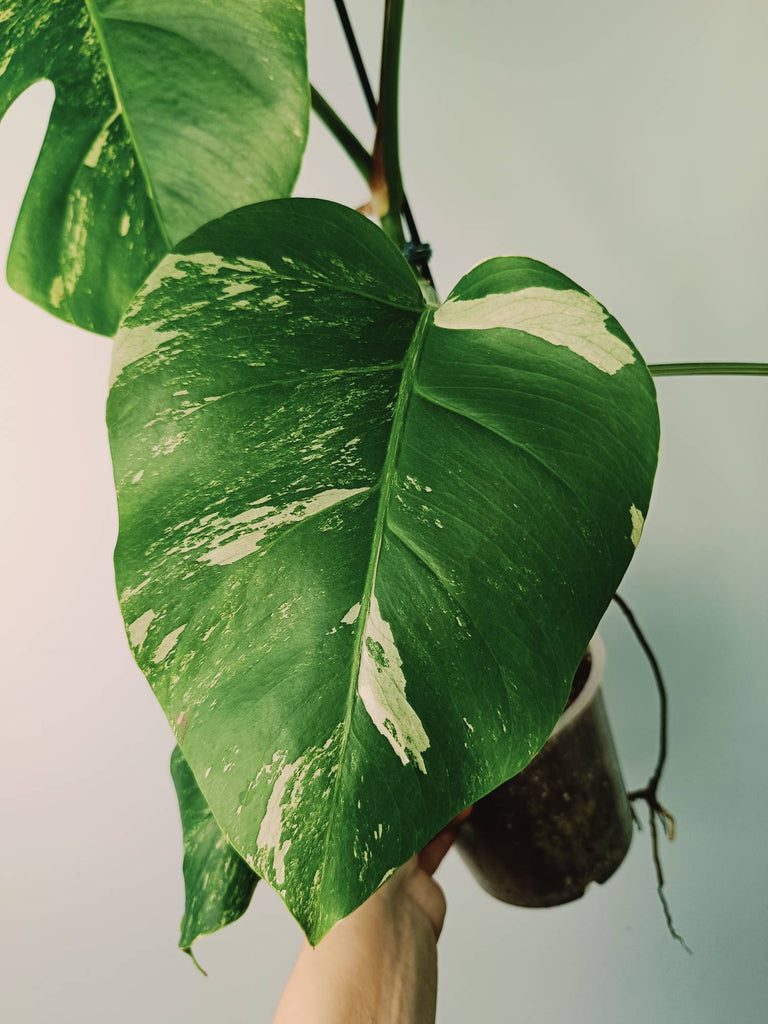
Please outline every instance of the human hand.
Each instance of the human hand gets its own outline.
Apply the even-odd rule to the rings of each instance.
[[[445,895],[433,876],[453,842],[460,824],[471,812],[468,808],[395,872],[363,905],[336,925],[313,950],[305,941],[274,1020],[274,1024],[431,1024],[435,1019],[437,983],[437,961],[436,944],[442,930],[446,911]]]
[[[439,939],[444,923],[446,911],[446,900],[443,890],[434,879],[433,875],[452,845],[461,824],[471,814],[471,806],[461,813],[443,829],[417,854],[400,867],[384,885],[372,895],[364,906],[372,901],[384,903],[390,913],[401,911],[404,904],[412,904],[424,914],[433,928],[435,940]]]

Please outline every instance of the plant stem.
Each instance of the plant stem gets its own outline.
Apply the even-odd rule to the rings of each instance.
[[[374,207],[382,221],[382,227],[402,248],[405,243],[402,222],[403,189],[399,157],[398,122],[399,70],[404,0],[386,0],[385,6],[376,138],[374,146],[371,188]]]
[[[314,86],[311,86],[311,96],[312,108],[350,158],[367,183],[370,177],[372,165],[372,158],[361,142]]]
[[[654,377],[667,376],[712,375],[768,375],[768,363],[758,363],[736,362],[732,363],[720,362],[698,362],[696,363],[671,363],[649,364],[648,368]]]
[[[344,0],[334,0],[335,5],[345,37],[370,114],[375,125],[377,121],[377,104],[373,91],[346,7]],[[407,224],[412,246],[419,247],[422,243],[415,220],[407,197],[403,191],[402,200],[402,212]],[[414,261],[420,276],[434,289],[434,282],[429,265],[430,255],[428,251]]]

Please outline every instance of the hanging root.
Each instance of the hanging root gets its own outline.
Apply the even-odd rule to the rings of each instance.
[[[651,666],[658,690],[660,707],[660,732],[659,753],[654,771],[646,787],[628,793],[633,819],[638,828],[642,827],[634,807],[635,801],[644,800],[648,807],[653,861],[657,880],[657,891],[669,933],[691,955],[691,950],[680,933],[676,930],[664,889],[664,877],[659,849],[659,825],[668,841],[674,840],[676,829],[675,819],[659,800],[657,793],[667,755],[667,734],[668,718],[666,689],[658,662],[650,646],[632,612],[620,596],[616,593],[614,600],[622,611],[645,654]]]
[[[659,848],[659,824],[668,841],[674,840],[676,828],[675,820],[671,813],[661,804],[656,795],[656,785],[650,783],[647,787],[628,794],[635,823],[641,828],[641,824],[633,805],[635,800],[644,800],[648,807],[653,861],[657,880],[657,891],[668,929],[673,938],[691,955],[692,951],[681,934],[675,928],[669,905],[664,890],[664,877]]]

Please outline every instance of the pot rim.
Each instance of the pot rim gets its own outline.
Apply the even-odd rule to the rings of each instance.
[[[574,702],[563,713],[559,719],[551,735],[553,737],[570,728],[584,713],[596,697],[604,675],[606,660],[606,651],[604,643],[600,635],[596,632],[589,643],[588,650],[591,656],[591,665],[589,674],[583,688]]]

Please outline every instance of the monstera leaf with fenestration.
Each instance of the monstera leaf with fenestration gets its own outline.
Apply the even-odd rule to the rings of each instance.
[[[258,877],[226,840],[203,796],[195,779],[180,750],[177,746],[171,755],[171,772],[177,794],[181,818],[184,848],[183,872],[185,887],[185,909],[181,924],[179,946],[193,957],[191,947],[199,937],[215,931],[238,919],[249,905]]]
[[[57,93],[46,138],[17,223],[7,271],[12,287],[56,315],[94,331],[112,334],[137,287],[173,244],[204,223],[242,205],[291,194],[308,131],[309,105],[303,0],[24,0],[8,0],[0,5],[0,117],[29,84],[50,78]]]
[[[471,271],[438,308],[426,303],[406,262],[380,230],[352,211],[318,200],[281,200],[239,210],[201,229],[163,260],[137,296],[116,339],[107,412],[121,520],[114,562],[129,641],[226,840],[278,891],[313,943],[359,904],[461,809],[523,768],[543,744],[562,710],[579,660],[634,552],[648,507],[659,445],[654,387],[644,363],[619,325],[598,302],[562,274],[532,259],[492,258]]]

